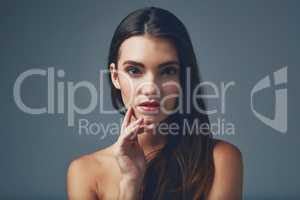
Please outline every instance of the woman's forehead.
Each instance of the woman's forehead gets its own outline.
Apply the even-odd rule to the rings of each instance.
[[[128,60],[132,60],[138,62],[151,65],[158,65],[165,62],[172,61],[179,61],[176,47],[170,40],[163,38],[159,37],[139,36],[134,36],[125,40],[120,47],[120,51],[119,64],[121,65]]]

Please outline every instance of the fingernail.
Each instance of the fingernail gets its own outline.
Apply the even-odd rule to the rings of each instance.
[[[138,121],[140,124],[144,119],[143,118],[139,118]]]

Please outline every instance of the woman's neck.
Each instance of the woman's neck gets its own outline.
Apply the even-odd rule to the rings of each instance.
[[[147,155],[150,153],[160,149],[161,148],[165,145],[167,140],[167,136],[165,135],[160,134],[156,131],[149,131],[149,130],[138,134],[138,139],[139,143],[143,149],[143,150],[146,156]]]

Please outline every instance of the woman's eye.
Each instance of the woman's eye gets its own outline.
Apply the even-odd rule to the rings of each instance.
[[[131,67],[128,67],[126,71],[130,74],[135,75],[136,74],[140,74],[141,72],[141,70],[137,67],[133,66],[129,66]]]
[[[167,67],[162,70],[162,74],[170,75],[174,75],[177,74],[177,68],[173,67]]]

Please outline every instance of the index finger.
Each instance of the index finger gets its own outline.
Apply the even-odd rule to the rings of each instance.
[[[131,122],[131,118],[133,115],[136,119],[135,113],[134,115],[134,111],[132,107],[133,106],[130,106],[127,111],[124,118],[124,124],[126,128],[130,123]]]

